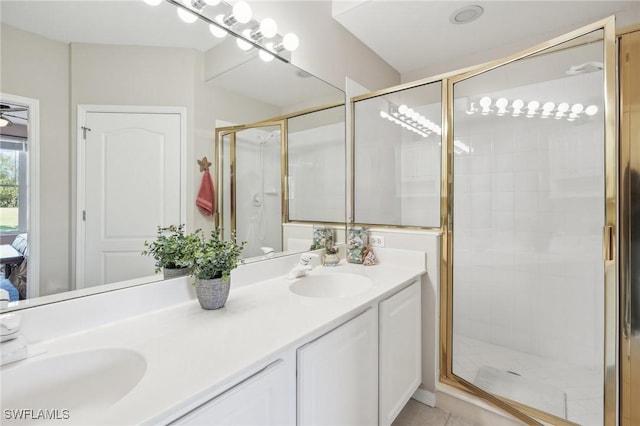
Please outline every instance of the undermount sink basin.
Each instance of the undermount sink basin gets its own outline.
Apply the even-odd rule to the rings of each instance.
[[[80,412],[103,409],[112,405],[133,389],[142,378],[146,370],[146,361],[140,354],[131,350],[116,348],[109,348],[64,354],[41,359],[29,359],[5,366],[1,372],[1,405],[3,409],[49,409],[68,410],[73,419]]]
[[[289,287],[291,292],[301,296],[320,298],[339,298],[351,296],[361,293],[369,289],[372,285],[372,281],[368,278],[356,274],[346,273],[316,274],[312,273],[304,277],[299,278]]]

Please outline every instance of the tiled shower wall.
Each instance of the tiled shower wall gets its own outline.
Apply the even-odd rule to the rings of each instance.
[[[477,116],[483,122],[464,127],[474,129],[473,133],[457,133],[455,137],[470,146],[472,151],[455,157],[454,200],[454,231],[456,235],[454,249],[455,333],[530,353],[589,366],[602,364],[603,268],[601,242],[604,217],[603,186],[603,153],[601,115],[571,123],[535,118],[538,122],[534,132],[525,118]],[[495,126],[497,120],[502,120],[499,127]]]

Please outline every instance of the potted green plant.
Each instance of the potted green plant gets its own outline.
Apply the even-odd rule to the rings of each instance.
[[[166,227],[158,226],[157,235],[156,239],[150,242],[144,241],[145,250],[141,254],[151,256],[155,259],[155,272],[163,272],[164,279],[168,279],[188,275],[190,267],[192,263],[192,253],[194,245],[197,241],[197,237],[193,234],[185,234],[184,229],[184,223],[177,226],[173,225]]]
[[[240,263],[240,256],[246,241],[238,243],[234,233],[228,241],[221,238],[221,228],[212,231],[209,239],[205,238],[201,230],[197,230],[194,234],[198,240],[192,253],[193,257],[190,270],[190,274],[195,277],[195,286],[198,299],[203,309],[218,309],[224,306],[228,297],[230,288],[230,273]]]

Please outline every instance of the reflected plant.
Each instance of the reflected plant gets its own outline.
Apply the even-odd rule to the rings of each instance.
[[[177,226],[173,225],[166,227],[162,227],[158,226],[156,239],[152,242],[144,241],[145,250],[141,254],[151,256],[155,259],[155,272],[160,272],[163,268],[170,269],[178,269],[192,266],[193,250],[194,244],[198,243],[198,237],[194,234],[185,234],[184,229],[185,225],[181,224]]]

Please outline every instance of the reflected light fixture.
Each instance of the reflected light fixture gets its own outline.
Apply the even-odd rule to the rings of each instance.
[[[0,127],[5,127],[10,126],[13,124],[12,121],[0,114]]]
[[[252,44],[241,38],[236,38],[236,43],[239,48],[244,51],[249,51],[253,46]],[[250,39],[250,35],[251,31],[250,29],[246,29],[242,31],[242,35],[247,39]]]
[[[572,105],[566,102],[558,103],[557,108],[554,102],[548,101],[543,104],[536,100],[532,100],[526,103],[521,99],[514,100],[509,109],[509,99],[502,97],[497,99],[493,105],[495,108],[492,109],[492,99],[487,96],[483,96],[479,101],[481,115],[487,115],[494,114],[498,116],[503,116],[508,114],[514,117],[518,117],[523,114],[528,118],[539,117],[545,119],[552,116],[559,120],[564,118],[571,122],[582,117],[596,115],[599,108],[595,105],[590,105],[586,107],[580,103],[576,103]],[[466,114],[472,115],[479,111],[476,102],[469,101]]]
[[[178,8],[177,13],[180,19],[184,22],[189,24],[194,23],[198,19],[197,15],[189,11],[182,8]],[[191,1],[189,0],[182,0],[182,3],[190,9],[192,9]]]

